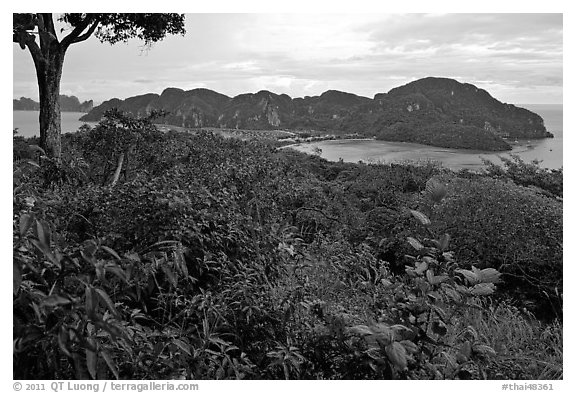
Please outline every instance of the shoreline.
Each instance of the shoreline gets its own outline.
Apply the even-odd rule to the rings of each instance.
[[[295,146],[311,144],[311,143],[329,141],[372,141],[377,139],[371,138],[336,138],[334,139],[321,139],[306,141],[299,142],[281,146],[279,149],[287,148],[291,148]]]
[[[444,168],[456,171],[463,169],[474,171],[480,170],[484,166],[481,159],[486,159],[498,165],[503,164],[499,157],[507,158],[513,155],[517,155],[525,162],[531,162],[536,158],[540,163],[541,169],[556,170],[563,168],[563,161],[554,160],[547,151],[553,152],[562,147],[550,145],[546,141],[554,141],[554,139],[546,138],[542,140],[527,139],[513,145],[513,150],[500,152],[449,148],[406,142],[396,142],[368,139],[349,139],[350,141],[369,142],[366,146],[360,145],[356,147],[351,143],[349,147],[345,146],[338,148],[336,144],[322,146],[320,140],[317,149],[322,150],[319,156],[329,161],[336,162],[341,159],[346,162],[356,163],[360,161],[367,163],[374,163],[380,161],[384,163],[401,163],[407,161],[428,161],[440,163]],[[281,148],[289,147],[296,151],[311,155],[316,155],[310,142],[282,146]],[[561,143],[561,139],[556,141]]]

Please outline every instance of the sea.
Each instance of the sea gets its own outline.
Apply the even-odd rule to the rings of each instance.
[[[13,111],[13,129],[18,128],[18,135],[26,137],[39,136],[39,111]],[[61,112],[61,121],[62,133],[76,132],[81,125],[86,124],[92,125],[95,123],[88,123],[82,122],[78,119],[86,113],[80,112]]]
[[[301,144],[292,146],[296,150],[316,155],[321,150],[321,157],[331,161],[337,161],[341,159],[346,162],[386,163],[419,162],[435,161],[445,167],[456,170],[462,169],[477,170],[483,168],[482,157],[496,163],[501,163],[499,156],[507,157],[511,154],[516,154],[527,162],[538,160],[541,166],[550,169],[560,169],[563,165],[563,106],[559,104],[525,104],[516,106],[520,106],[539,114],[543,119],[547,130],[554,134],[554,138],[529,140],[509,141],[513,146],[513,150],[508,152],[489,152],[477,150],[456,149],[442,148],[419,144],[399,142],[390,142],[374,140],[332,140]],[[38,111],[13,111],[13,128],[18,128],[18,134],[27,137],[39,135]],[[84,122],[77,120],[85,113],[77,112],[62,112],[62,133],[75,132]]]

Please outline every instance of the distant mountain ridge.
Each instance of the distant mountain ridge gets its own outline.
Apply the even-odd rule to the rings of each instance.
[[[164,110],[170,112],[161,122],[168,124],[190,128],[214,127],[219,128],[259,129],[321,130],[336,133],[353,133],[385,140],[411,142],[445,147],[500,151],[512,149],[504,138],[542,138],[554,136],[547,131],[540,116],[525,109],[497,101],[486,91],[469,84],[446,78],[427,77],[393,89],[386,93],[377,93],[373,99],[330,89],[319,96],[296,98],[283,94],[279,95],[265,90],[231,97],[203,88],[186,91],[176,88],[167,88],[160,95],[152,93],[128,98],[124,100],[114,98],[94,108],[79,120],[92,122],[99,121],[106,110],[116,108],[136,116],[145,116],[153,110]]]
[[[80,103],[79,99],[75,96],[60,95],[60,99],[61,111],[68,112],[89,112],[93,109],[94,105],[93,100],[85,101]],[[37,111],[41,109],[39,103],[29,98],[21,97],[19,100],[13,99],[13,110],[20,110]]]

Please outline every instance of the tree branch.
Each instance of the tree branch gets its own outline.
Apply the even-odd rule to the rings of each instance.
[[[47,38],[50,42],[54,41],[58,41],[56,35],[52,18],[52,14],[37,14],[38,18],[38,32],[41,40]]]
[[[51,38],[57,39],[52,14],[46,13],[48,14],[42,14],[44,19],[44,24],[46,31],[50,34]]]
[[[73,30],[70,34],[63,38],[61,43],[64,48],[66,48],[71,44],[83,41],[90,37],[98,26],[100,21],[98,19],[94,20],[87,16],[85,20],[73,29]],[[85,33],[86,27],[88,29]]]
[[[99,21],[94,21],[93,23],[85,33],[77,37],[73,42],[74,43],[82,42],[83,41],[89,38],[94,32],[99,24]]]
[[[117,167],[116,169],[112,180],[110,186],[113,187],[115,186],[119,179],[123,164],[124,160],[125,154],[126,153],[122,152],[119,157],[118,160]]]
[[[36,42],[35,41],[33,36],[30,37],[33,39],[27,39],[26,41],[26,45],[28,48],[32,56],[34,62],[37,67],[40,63],[45,63],[47,60],[43,55],[40,48]]]

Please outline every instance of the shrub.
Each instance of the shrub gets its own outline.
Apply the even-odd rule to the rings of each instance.
[[[537,160],[530,163],[525,163],[518,155],[511,155],[511,158],[499,157],[505,167],[499,166],[483,158],[485,175],[493,178],[504,179],[510,179],[515,183],[524,186],[534,186],[540,188],[545,194],[562,198],[563,192],[563,169],[549,169],[541,168]]]
[[[514,297],[540,315],[545,311],[551,316],[561,315],[562,271],[562,247],[563,225],[562,206],[560,202],[541,195],[530,189],[492,179],[479,179],[475,180],[455,179],[449,185],[450,195],[432,216],[437,230],[447,232],[455,239],[456,255],[459,259],[476,263],[483,267],[492,267],[504,272],[505,283],[502,287],[515,292]]]
[[[488,178],[461,179],[434,166],[344,164],[276,149],[268,143],[221,138],[208,133],[158,135],[147,123],[120,117],[66,138],[63,163],[52,173],[48,164],[25,160],[15,163],[13,199],[14,289],[14,378],[247,379],[493,378],[501,368],[506,378],[559,377],[560,323],[547,326],[525,318],[509,304],[498,309],[484,299],[494,291],[500,267],[505,273],[499,287],[530,283],[526,272],[556,279],[561,268],[561,247],[556,243],[561,233],[561,206],[556,200],[510,183]],[[121,165],[130,173],[108,180],[122,150],[131,157]],[[546,344],[555,348],[538,368],[527,365]],[[119,142],[122,149],[107,151],[97,136]],[[521,293],[536,297],[535,286]],[[531,333],[512,339],[521,329]],[[508,323],[509,330],[498,328],[497,323]],[[511,280],[520,271],[523,281]],[[82,146],[96,146],[93,151],[83,150]],[[523,365],[512,368],[510,359]]]

